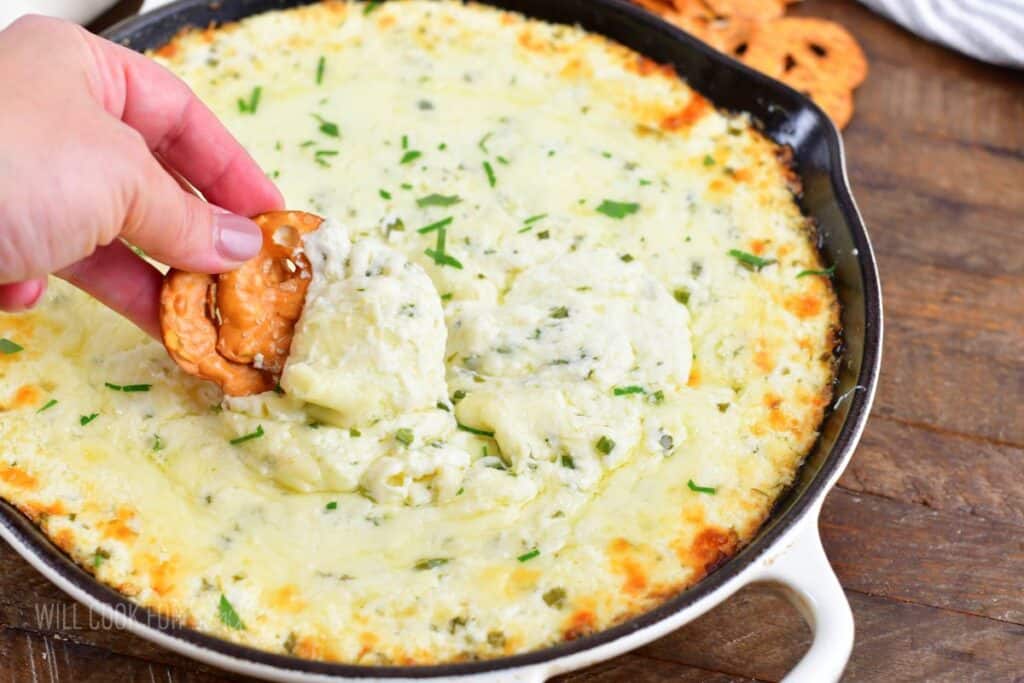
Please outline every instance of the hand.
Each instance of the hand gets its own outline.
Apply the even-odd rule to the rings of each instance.
[[[0,310],[15,311],[33,307],[45,290],[47,275],[51,272],[85,290],[159,339],[158,298],[163,276],[124,243],[135,245],[160,262],[194,272],[220,272],[233,269],[259,252],[261,232],[246,216],[283,207],[282,196],[249,155],[180,79],[144,56],[94,36],[73,24],[40,17],[25,17],[0,33],[0,80],[5,90],[0,112]],[[168,168],[202,192],[209,204],[184,190]]]

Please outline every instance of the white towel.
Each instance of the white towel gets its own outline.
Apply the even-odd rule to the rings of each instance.
[[[1003,65],[1024,68],[1024,0],[860,0],[866,5],[897,22],[912,32],[987,62]]]

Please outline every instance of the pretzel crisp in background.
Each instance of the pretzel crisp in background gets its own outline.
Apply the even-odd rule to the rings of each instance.
[[[785,16],[786,6],[795,0],[631,0],[636,4],[646,8],[698,38],[712,47],[809,96],[828,113],[838,127],[845,127],[853,113],[853,90],[863,82],[868,72],[867,60],[858,43],[843,26],[824,19]]]

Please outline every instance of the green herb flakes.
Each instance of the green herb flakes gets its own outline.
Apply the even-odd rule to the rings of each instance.
[[[614,449],[616,445],[614,440],[606,436],[601,436],[594,445],[597,451],[605,455],[609,455]]]
[[[254,114],[258,107],[260,101],[262,90],[262,86],[256,86],[252,91],[248,100],[239,97],[237,101],[238,108],[240,113]]]
[[[246,628],[244,624],[233,606],[222,593],[218,605],[218,616],[221,622],[230,628],[236,630],[243,630]]]
[[[414,434],[412,430],[408,428],[399,428],[395,434],[395,439],[400,443],[408,447],[414,442]]]
[[[320,56],[317,64],[315,81],[317,85],[322,84],[326,64],[324,56]]]
[[[51,399],[48,401],[35,412],[41,413],[53,407],[58,404],[58,399]]]
[[[80,416],[79,421],[81,426],[84,426],[95,420],[99,415],[99,413],[90,413],[92,414]]]
[[[487,132],[478,142],[478,148],[486,154],[490,154],[486,144],[488,140],[493,136],[493,132]]]
[[[561,466],[570,469],[575,469],[575,465],[574,460],[572,456],[567,454],[563,454],[560,458],[560,462]]]
[[[430,570],[447,564],[450,562],[450,558],[430,558],[417,561],[413,566],[413,569],[419,571]]]
[[[534,559],[540,555],[540,550],[535,548],[519,556],[518,555],[517,560],[522,563]]]
[[[689,489],[695,492],[713,495],[716,494],[717,489],[714,487],[697,486],[691,478],[687,484]]]
[[[235,438],[230,440],[228,444],[236,445],[264,436],[264,432],[262,425],[258,425],[256,430],[252,432]]]
[[[734,258],[745,268],[752,271],[758,271],[767,266],[778,262],[773,258],[764,258],[750,253],[735,249],[732,249],[727,253]]]
[[[703,159],[703,165],[706,167],[714,166],[716,162],[714,158],[710,154],[706,154]]]
[[[370,0],[366,2],[363,11],[363,15],[366,16],[370,14],[377,9],[383,4],[383,0]]]
[[[386,200],[390,200],[392,197],[391,193],[383,189],[378,189],[378,193],[381,198]]]
[[[326,510],[336,510],[338,506],[338,505],[337,501],[331,501],[326,504],[325,507]]]
[[[489,431],[472,427],[465,425],[460,422],[457,422],[457,426],[459,430],[467,432],[475,435],[493,438],[495,433],[493,431]]]
[[[408,164],[414,161],[422,156],[422,152],[415,150],[407,150],[403,155],[400,160],[400,164]]]
[[[311,115],[319,122],[319,131],[322,133],[331,137],[340,137],[340,133],[338,125],[335,123],[327,120],[316,114]]]
[[[9,339],[5,338],[0,338],[0,353],[7,355],[15,354],[23,350],[24,347]]]
[[[151,384],[141,384],[119,385],[105,381],[105,386],[110,389],[129,393],[138,392],[148,392],[152,386]]]
[[[637,394],[642,394],[646,393],[644,388],[642,386],[634,385],[628,385],[630,386],[614,387],[613,390],[613,395],[618,396]]]
[[[482,165],[487,177],[490,187],[495,187],[497,183],[497,179],[495,174],[491,165],[488,161],[484,161]]]
[[[550,313],[550,317],[554,319],[564,319],[569,317],[569,309],[565,306],[559,306],[551,309]]]
[[[614,219],[621,219],[639,211],[640,205],[636,203],[624,202],[620,202],[606,199],[597,207],[596,211]]]
[[[567,596],[566,590],[560,587],[555,587],[545,592],[541,597],[547,606],[558,609],[564,606]]]
[[[418,234],[426,234],[438,230],[442,230],[453,222],[454,218],[449,216],[436,222],[432,223],[417,230]]]
[[[796,277],[798,279],[807,276],[819,276],[832,277],[834,274],[836,269],[836,265],[833,265],[825,269],[809,269],[800,271]]]
[[[417,206],[422,207],[438,206],[445,207],[460,203],[462,201],[460,197],[456,195],[448,196],[434,193],[416,200]]]
[[[690,293],[688,289],[682,288],[678,288],[673,291],[673,296],[676,301],[684,305],[687,305],[690,299]]]

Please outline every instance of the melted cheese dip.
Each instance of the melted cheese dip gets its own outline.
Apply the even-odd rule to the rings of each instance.
[[[37,311],[0,317],[0,335],[24,348],[0,355],[0,493],[30,515],[78,562],[132,598],[208,632],[252,646],[314,658],[371,664],[454,661],[522,652],[598,630],[651,607],[693,583],[752,537],[814,441],[830,392],[837,305],[827,278],[803,273],[823,267],[791,191],[792,176],[777,149],[742,116],[720,113],[666,69],[600,37],[479,6],[411,0],[370,7],[338,2],[260,15],[221,29],[185,33],[156,54],[215,110],[285,192],[288,207],[335,218],[305,242],[315,274],[279,394],[224,400],[215,387],[182,374],[160,346],[86,296],[57,281]]]

